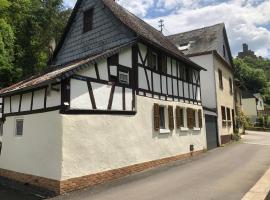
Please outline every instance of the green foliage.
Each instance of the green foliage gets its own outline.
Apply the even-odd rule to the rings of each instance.
[[[266,116],[265,119],[265,126],[266,128],[270,128],[270,116]]]
[[[260,92],[264,98],[265,102],[269,104],[270,104],[270,60],[259,58],[246,57],[242,59],[238,58],[234,59],[235,71],[234,70],[235,76],[236,78],[245,85],[248,89],[254,93],[256,93]]]
[[[64,9],[62,0],[0,0],[0,81],[0,88],[4,87],[24,78],[43,71],[47,66],[48,60],[51,54],[50,43],[54,40],[58,42],[71,12],[71,10],[66,10]]]
[[[236,119],[236,121],[238,128],[243,127],[248,127],[252,125],[250,121],[249,117],[247,117],[238,107],[237,111],[238,111]]]

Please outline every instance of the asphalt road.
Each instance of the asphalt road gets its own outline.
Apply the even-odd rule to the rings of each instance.
[[[64,196],[54,198],[54,200],[239,200],[259,179],[270,166],[270,133],[262,133],[250,132],[240,143],[230,145],[210,151],[202,155],[183,162],[183,161],[138,174],[129,176],[115,181],[108,184],[75,192]],[[0,200],[34,200],[39,198],[28,196],[18,192],[0,187]]]

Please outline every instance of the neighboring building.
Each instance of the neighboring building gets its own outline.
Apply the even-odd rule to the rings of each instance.
[[[260,93],[254,93],[256,94],[252,94],[256,97],[257,101],[257,111],[260,112],[260,111],[264,111],[264,102],[263,98]]]
[[[111,0],[79,0],[76,4],[63,36],[54,53],[50,70],[43,74],[23,81],[0,91],[0,95],[4,98],[4,117],[3,145],[0,161],[0,181],[14,180],[20,183],[45,189],[59,194],[97,184],[175,160],[203,152],[206,148],[205,122],[202,109],[201,96],[200,71],[204,69],[193,62],[178,50],[171,41],[155,29]]]
[[[233,62],[229,44],[224,23],[215,25],[170,36],[169,37],[176,46],[186,54],[193,61],[207,69],[207,71],[201,72],[202,92],[202,102],[205,111],[206,125],[206,130],[208,146],[209,147],[213,148],[230,141],[233,133],[233,126],[232,121],[234,118],[234,101],[233,90],[234,92],[233,83],[234,79],[233,70]]]
[[[264,110],[262,110],[258,111],[259,115],[266,116],[270,116],[270,107],[268,105],[264,105]]]
[[[253,124],[254,123],[255,123],[259,115],[259,111],[263,111],[264,109],[264,104],[262,96],[259,93],[253,94],[247,91],[248,92],[243,92],[243,97],[242,95],[243,101],[242,99],[243,105],[243,110],[244,114],[248,116]]]
[[[238,58],[251,57],[256,58],[256,56],[254,52],[255,51],[252,51],[248,49],[248,46],[245,42],[243,45],[243,51],[238,53]]]
[[[235,106],[235,113],[236,117],[240,117],[241,113],[243,113],[242,95],[242,94],[245,88],[239,81],[235,80],[234,83],[234,90]],[[243,124],[242,124],[238,121],[237,120],[233,120],[234,126],[234,128],[236,131],[237,129],[240,134],[244,133],[244,128]]]

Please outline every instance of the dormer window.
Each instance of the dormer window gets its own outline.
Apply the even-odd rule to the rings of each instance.
[[[181,52],[182,51],[188,50],[190,45],[188,44],[190,43],[185,43],[183,44],[179,44],[178,48]]]
[[[84,19],[83,24],[83,29],[84,33],[92,30],[93,22],[93,8],[89,9],[84,12],[84,16],[83,21]]]

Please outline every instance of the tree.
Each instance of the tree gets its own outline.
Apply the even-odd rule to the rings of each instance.
[[[245,85],[251,92],[255,93],[259,92],[263,95],[265,102],[269,104],[270,102],[270,60],[259,58],[246,57],[242,59],[238,58],[234,59],[234,66],[235,64],[234,73],[236,78],[245,84]]]
[[[50,46],[50,42],[54,40],[58,42],[61,36],[67,21],[71,13],[70,9],[66,10],[63,6],[62,0],[0,0],[0,81],[0,88],[5,87],[19,80],[21,80],[27,77],[41,72],[47,68],[47,63],[51,54]]]

